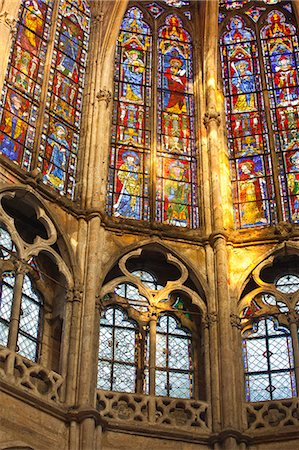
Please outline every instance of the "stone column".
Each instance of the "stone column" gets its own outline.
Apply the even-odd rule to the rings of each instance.
[[[299,351],[298,330],[298,321],[299,317],[294,310],[288,313],[288,322],[289,322],[292,341],[293,352],[294,358],[294,363],[295,373],[296,383],[297,397],[299,394]]]
[[[155,419],[155,397],[156,375],[156,338],[157,316],[156,312],[152,314],[150,321],[150,343],[149,366],[149,396],[150,394],[149,403],[149,421],[154,423]]]
[[[10,320],[8,342],[8,348],[14,352],[18,351],[17,350],[17,340],[19,327],[20,317],[21,304],[22,300],[22,291],[25,273],[27,272],[26,264],[20,261],[15,261],[14,266],[15,264],[15,281],[13,291],[13,300],[11,313]]]
[[[214,250],[215,289],[216,299],[216,310],[218,321],[217,328],[218,334],[214,333],[212,339],[221,342],[221,349],[218,354],[220,373],[220,390],[221,424],[222,430],[233,430],[238,426],[237,416],[237,409],[234,378],[235,350],[232,346],[232,333],[230,321],[231,305],[228,287],[229,282],[227,242],[227,238],[224,229],[224,222],[223,213],[226,201],[221,190],[221,185],[226,186],[230,181],[228,174],[221,173],[224,151],[219,145],[221,141],[219,128],[220,122],[220,113],[218,109],[218,100],[219,94],[217,90],[218,68],[218,1],[206,2],[206,17],[204,60],[205,68],[206,110],[204,121],[207,130],[208,148],[210,164],[211,195],[212,211],[212,224],[213,232],[210,239],[210,243]],[[223,448],[235,449],[237,445],[235,438],[229,431],[223,438]]]
[[[79,335],[78,331],[80,328],[80,321],[79,323],[82,298],[82,287],[78,285],[72,290],[68,291],[66,308],[70,312],[65,314],[68,318],[70,326],[65,332],[64,336],[65,346],[68,351],[66,356],[64,351],[63,353],[64,357],[62,363],[62,370],[63,374],[66,374],[66,402],[70,405],[75,404],[76,398],[76,391],[78,367],[79,341]]]
[[[1,49],[0,72],[0,89],[2,89],[7,67],[13,38],[16,27],[18,12],[21,2],[21,0],[0,0],[0,35]]]

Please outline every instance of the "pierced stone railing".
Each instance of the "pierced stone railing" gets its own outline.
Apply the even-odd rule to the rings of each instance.
[[[64,380],[62,376],[53,371],[49,370],[34,362],[6,348],[0,347],[0,378],[5,381],[26,391],[34,394],[44,399],[60,403],[61,401],[60,394],[60,390]]]
[[[296,425],[297,427],[299,424],[299,402],[297,398],[293,398],[286,400],[280,400],[261,402],[246,404],[247,422],[248,427],[247,431],[251,431],[259,429],[266,431],[266,429],[273,429],[274,426],[277,431],[277,427],[283,428]]]
[[[152,397],[140,394],[125,393],[97,390],[97,408],[101,416],[109,422],[113,423],[115,421],[129,424],[140,423],[148,425],[167,427],[171,429],[179,428],[180,429],[192,430],[192,432],[208,433],[211,431],[207,423],[208,405],[206,402],[186,399],[178,399],[159,397]]]

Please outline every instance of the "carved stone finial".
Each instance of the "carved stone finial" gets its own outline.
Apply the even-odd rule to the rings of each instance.
[[[289,237],[290,233],[292,233],[293,229],[293,228],[292,224],[287,222],[281,221],[275,227],[275,234],[284,239]]]
[[[241,320],[239,316],[235,314],[230,314],[230,322],[232,327],[236,327],[237,329],[241,329]]]
[[[9,27],[10,29],[11,34],[15,33],[16,29],[17,20],[6,11],[3,11],[3,9],[0,13],[0,23],[3,23]]]
[[[220,125],[220,112],[216,111],[216,109],[215,108],[211,108],[205,113],[203,121],[204,121],[204,125],[207,127],[211,121],[215,121],[218,126]]]
[[[101,90],[97,93],[96,97],[100,103],[100,101],[105,101],[106,103],[106,107],[108,107],[110,102],[112,98],[112,95],[110,91],[105,88],[103,89],[99,89]]]

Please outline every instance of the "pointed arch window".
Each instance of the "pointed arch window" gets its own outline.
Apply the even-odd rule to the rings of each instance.
[[[20,8],[16,34],[14,36],[10,58],[2,96],[0,114],[0,154],[28,172],[37,167],[41,170],[43,182],[64,196],[73,199],[75,195],[75,182],[77,175],[77,162],[82,101],[90,23],[90,12],[87,0],[22,0]],[[54,40],[54,50],[50,44]],[[44,71],[47,66],[50,71]]]
[[[98,389],[143,393],[153,395],[180,398],[194,398],[198,395],[194,377],[195,368],[198,362],[194,342],[198,333],[195,323],[195,318],[186,312],[187,298],[175,291],[170,294],[168,288],[166,298],[162,295],[164,287],[153,272],[137,269],[130,272],[138,280],[136,285],[131,282],[123,282],[115,285],[114,292],[106,295],[103,299],[103,310],[100,320],[99,352],[98,361]],[[161,300],[149,301],[149,293],[153,293],[153,299],[157,296]]]
[[[282,399],[296,396],[299,381],[296,377],[296,367],[299,359],[298,348],[298,302],[297,297],[299,277],[296,273],[291,273],[275,276],[275,268],[272,273],[268,272],[268,281],[274,281],[270,283],[264,283],[263,288],[258,287],[244,299],[244,306],[240,314],[241,321],[243,345],[243,357],[246,400],[252,402]]]
[[[192,39],[188,30],[187,19],[184,15],[169,13],[167,4],[161,2],[153,8],[153,4],[145,5],[146,9],[130,7],[123,20],[117,44],[115,63],[114,109],[108,188],[108,214],[114,217],[158,222],[174,226],[198,228],[197,176],[195,142],[192,55]],[[185,7],[188,2],[178,2],[177,7]]]
[[[219,19],[221,23],[221,49],[222,69],[227,117],[228,144],[231,163],[231,170],[236,227],[250,227],[270,225],[282,220],[299,223],[299,199],[298,195],[299,161],[298,107],[299,103],[298,72],[298,39],[291,2],[274,2],[267,0],[257,2],[222,2]]]

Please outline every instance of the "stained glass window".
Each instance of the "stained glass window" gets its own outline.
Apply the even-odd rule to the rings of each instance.
[[[264,1],[252,6],[252,2],[222,2],[221,15],[226,10],[226,17],[222,20],[221,45],[222,69],[226,102],[229,155],[230,153],[235,219],[237,227],[252,227],[272,224],[281,220],[299,221],[299,200],[297,189],[299,170],[296,165],[298,149],[298,120],[299,114],[297,110],[299,102],[297,53],[299,48],[296,28],[292,21],[291,6],[288,2]]]
[[[274,318],[269,317],[261,319],[256,323],[252,333],[248,334],[243,341],[243,351],[245,374],[246,400],[254,402],[258,401],[273,400],[296,396],[296,393],[293,354],[291,338],[288,329],[280,326]]]
[[[133,6],[128,10],[122,23],[117,45],[115,64],[114,110],[108,193],[108,213],[113,216],[123,218],[156,221],[169,225],[194,228],[198,227],[194,118],[192,51],[192,38],[185,28],[184,19],[174,14],[166,16],[163,21],[164,25],[157,29],[157,24],[145,22],[142,10]],[[146,5],[154,18],[159,17],[167,7],[153,3]],[[177,2],[176,7],[186,6],[188,2]],[[158,94],[152,96],[152,91]],[[157,127],[153,128],[156,121]]]
[[[86,0],[22,0],[19,15],[16,33],[14,37],[0,108],[0,153],[27,171],[31,170],[38,166],[43,174],[43,181],[64,195],[72,199],[74,195],[80,122],[89,29],[90,12]],[[52,58],[50,73],[45,73],[45,63]],[[42,119],[44,122],[42,134],[37,129],[37,125]],[[50,39],[54,39],[55,47],[52,52],[49,45]],[[36,153],[36,149],[40,149],[39,158]],[[46,95],[46,102],[40,101]]]
[[[49,87],[46,104],[46,111],[41,142],[41,150],[39,158],[39,165],[43,174],[43,181],[56,189],[62,194],[70,198],[74,198],[81,116],[83,90],[90,28],[90,14],[88,5],[86,1],[82,2],[60,0],[55,36],[55,45],[53,53],[50,72]]]

